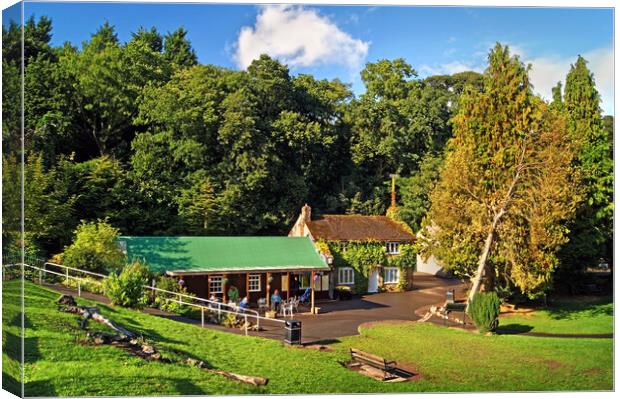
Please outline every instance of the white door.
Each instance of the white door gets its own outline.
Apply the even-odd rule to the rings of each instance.
[[[368,288],[368,292],[370,293],[374,293],[378,292],[379,280],[379,268],[375,268],[370,271],[369,275]]]

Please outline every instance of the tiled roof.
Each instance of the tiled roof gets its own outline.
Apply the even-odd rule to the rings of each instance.
[[[347,240],[366,241],[370,240],[385,241],[394,241],[398,242],[415,240],[415,236],[399,223],[385,216],[340,215],[324,215],[320,219],[307,222],[307,225],[312,235],[316,239],[331,240]]]
[[[181,236],[172,237],[168,236],[126,236],[119,238],[119,242],[123,242],[129,260],[137,259],[145,260],[151,270],[157,272],[192,272],[257,271],[282,270],[314,270],[329,269],[308,237],[233,237]]]

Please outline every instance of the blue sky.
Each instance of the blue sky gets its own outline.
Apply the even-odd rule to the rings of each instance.
[[[613,11],[609,9],[509,8],[322,6],[266,6],[244,5],[176,4],[50,3],[25,2],[25,15],[48,16],[53,20],[53,44],[61,44],[67,40],[78,46],[106,20],[115,26],[120,40],[125,42],[139,26],[149,27],[154,26],[161,32],[173,31],[181,25],[189,31],[189,37],[201,63],[211,63],[232,68],[243,68],[258,54],[265,52],[287,63],[293,73],[311,73],[320,78],[337,78],[353,84],[354,91],[358,94],[364,90],[358,74],[365,63],[387,58],[403,57],[423,76],[440,73],[451,73],[471,69],[480,71],[484,70],[488,49],[497,41],[507,44],[526,61],[533,64],[532,77],[535,91],[549,98],[551,87],[559,80],[563,80],[572,62],[581,54],[589,61],[603,99],[604,113],[613,114]]]

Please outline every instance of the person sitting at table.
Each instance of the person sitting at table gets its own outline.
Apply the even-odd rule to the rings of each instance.
[[[272,306],[272,310],[278,311],[279,309],[280,304],[282,300],[279,294],[278,288],[277,290],[276,288],[272,296],[271,297]]]
[[[249,303],[247,295],[246,297],[245,295],[239,304],[239,309],[245,309],[247,308]]]

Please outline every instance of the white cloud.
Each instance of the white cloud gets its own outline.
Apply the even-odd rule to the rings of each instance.
[[[530,79],[533,87],[533,91],[547,100],[552,100],[552,88],[561,80],[564,86],[566,76],[570,69],[570,65],[575,63],[578,54],[568,57],[550,55],[534,57],[530,55],[524,47],[510,43],[508,43],[511,54],[517,54],[523,62],[531,64]],[[581,54],[588,62],[588,67],[594,76],[596,87],[601,97],[601,104],[604,114],[613,114],[614,110],[614,56],[613,47],[590,50]],[[420,67],[420,72],[427,76],[442,74],[451,74],[471,70],[479,72],[483,72],[486,67],[488,52],[479,52],[474,54],[478,61],[462,61],[458,60],[438,65],[424,65]]]
[[[316,10],[306,8],[302,6],[282,5],[263,6],[257,16],[254,27],[244,26],[239,33],[234,57],[238,66],[245,69],[255,59],[264,53],[278,59],[292,67],[304,67],[329,64],[336,64],[343,65],[352,70],[358,70],[364,61],[368,52],[369,43],[352,37],[341,29],[327,17],[318,14]]]
[[[577,58],[577,54],[571,57],[559,57],[555,56],[535,57],[528,57],[523,50],[519,48],[513,52],[522,56],[523,62],[532,64],[532,69],[530,73],[530,78],[535,92],[547,100],[551,100],[551,89],[561,80],[564,86],[566,76],[570,69],[570,65],[574,63]],[[601,106],[605,114],[613,114],[614,102],[614,57],[613,48],[602,48],[588,51],[581,54],[588,62],[588,67],[594,76],[596,87],[600,94],[601,98]],[[513,49],[513,45],[509,48]]]
[[[484,66],[478,63],[473,62],[459,61],[454,61],[436,66],[423,65],[419,68],[421,73],[427,76],[437,75],[441,75],[445,74],[450,75],[461,72],[468,71],[474,71],[481,72],[484,70]]]

